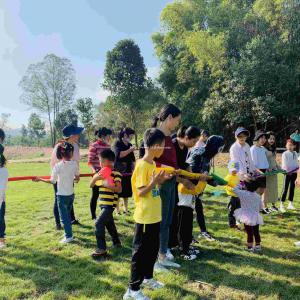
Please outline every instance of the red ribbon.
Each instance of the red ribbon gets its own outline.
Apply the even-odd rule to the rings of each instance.
[[[22,176],[20,177],[12,177],[7,180],[10,181],[17,181],[32,180],[36,178],[37,177],[45,179],[50,179],[50,176]],[[91,177],[95,174],[80,174],[80,177]],[[130,176],[133,174],[131,173],[123,173],[122,175],[123,177]]]

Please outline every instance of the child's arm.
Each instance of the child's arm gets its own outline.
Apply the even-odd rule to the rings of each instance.
[[[158,184],[162,184],[165,181],[171,178],[170,177],[170,176],[165,174],[165,173],[166,172],[162,171],[157,174],[156,175],[154,171],[150,182],[147,186],[139,187],[138,190],[138,196],[141,197],[145,196],[148,193]]]
[[[51,181],[51,177],[50,179],[47,179],[36,177],[35,178],[31,180],[34,182],[42,182],[50,184],[56,184]]]
[[[95,184],[98,180],[102,180],[103,178],[96,173],[93,177],[90,183],[90,188],[92,188],[96,185]]]

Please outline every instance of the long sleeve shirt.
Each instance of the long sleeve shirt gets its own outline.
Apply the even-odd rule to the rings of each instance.
[[[242,146],[241,144],[236,141],[231,147],[230,150],[230,161],[234,161],[239,163],[239,175],[241,180],[244,180],[244,176],[252,174],[255,172],[255,167],[252,160],[250,152],[250,147],[246,142],[246,144]]]
[[[296,151],[292,151],[286,150],[282,155],[282,169],[288,171],[286,172],[290,172],[294,170],[295,170],[296,173],[298,171],[294,169],[296,169],[299,167],[298,162],[298,156]]]
[[[260,146],[253,145],[250,149],[252,161],[253,161],[254,165],[257,169],[267,169],[269,168],[269,164],[266,153],[268,151],[263,146],[259,147]]]
[[[101,152],[106,149],[110,149],[111,148],[110,145],[109,145],[105,143],[100,140],[97,140],[97,141],[91,144],[89,148],[88,157],[88,165],[92,167],[95,171],[100,170],[100,161],[99,157]]]

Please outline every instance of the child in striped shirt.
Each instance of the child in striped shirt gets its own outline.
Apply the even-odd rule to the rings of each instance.
[[[97,183],[99,186],[99,203],[101,210],[100,214],[95,223],[96,230],[95,232],[96,234],[97,248],[94,253],[91,254],[93,258],[108,257],[105,236],[105,228],[107,229],[112,238],[113,244],[116,247],[120,247],[121,243],[119,237],[114,221],[113,216],[113,212],[116,206],[118,199],[118,195],[121,191],[121,175],[119,172],[112,170],[111,175],[113,182],[113,184],[99,173],[95,174],[91,182],[90,187],[93,188]],[[105,149],[100,154],[100,162],[101,168],[108,168],[113,169],[115,159],[115,155],[113,151],[109,149]]]

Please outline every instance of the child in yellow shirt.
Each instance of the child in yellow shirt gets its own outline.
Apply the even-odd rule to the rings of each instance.
[[[237,186],[239,185],[240,181],[239,174],[238,176],[239,168],[239,164],[238,162],[230,161],[228,165],[228,169],[229,173],[225,178],[225,180],[229,183],[225,187],[226,194],[230,196],[230,200],[228,204],[228,208],[229,212],[228,215],[229,227],[235,229],[240,230],[240,229],[237,225],[236,220],[234,216],[234,211],[239,208],[241,207],[240,200],[234,192],[233,189]]]
[[[161,201],[158,188],[164,181],[169,180],[172,176],[162,171],[155,173],[156,164],[153,159],[161,157],[165,144],[165,136],[163,132],[158,129],[152,128],[146,131],[144,135],[145,154],[142,159],[137,161],[131,180],[133,195],[135,206],[134,219],[136,223],[133,241],[133,250],[131,264],[131,277],[129,287],[123,297],[124,300],[129,299],[147,299],[140,289],[141,284],[152,289],[163,288],[163,284],[153,279],[153,272],[154,266],[159,250],[159,242],[160,224],[162,216]]]

